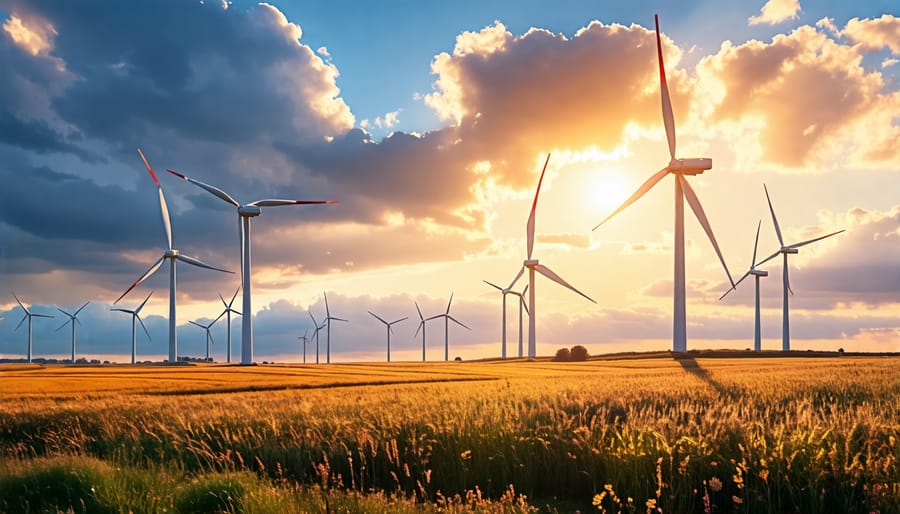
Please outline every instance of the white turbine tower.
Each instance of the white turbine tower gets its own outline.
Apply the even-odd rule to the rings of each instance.
[[[75,356],[76,352],[76,324],[81,322],[76,318],[81,311],[91,302],[86,302],[72,314],[59,308],[56,309],[69,318],[69,320],[63,323],[56,331],[58,331],[65,327],[66,324],[71,322],[72,327],[71,342],[71,361],[74,365],[76,358]]]
[[[326,310],[326,316],[324,322],[327,328],[326,341],[326,363],[330,364],[330,325],[331,321],[337,321],[348,322],[348,320],[331,316],[330,313],[327,297],[327,293],[323,292],[325,300]]]
[[[392,330],[392,325],[403,321],[409,318],[407,317],[403,318],[389,322],[377,315],[370,311],[368,311],[371,315],[386,325],[387,331],[387,362],[391,362],[390,353],[391,348],[390,343],[390,338]]]
[[[232,307],[240,288],[238,288],[229,302],[226,302],[220,292],[219,296],[225,308],[221,314],[216,319],[216,321],[226,314],[227,324],[227,357],[226,362],[231,363],[232,346],[231,341],[231,315],[233,313],[241,317],[242,313],[236,310]]]
[[[55,316],[33,313],[29,311],[13,292],[13,295],[19,305],[24,310],[25,314],[14,330],[17,331],[27,317],[28,323],[28,334],[27,357],[27,363],[32,363],[32,318],[36,317],[43,318],[52,318]]]
[[[519,297],[519,314],[518,319],[519,323],[518,338],[518,356],[519,358],[523,357],[523,310],[530,315],[524,297],[528,290],[527,284],[525,288],[521,293],[510,290],[509,294]]]
[[[142,309],[152,295],[154,291],[152,291],[147,297],[136,309],[132,310],[121,308],[113,308],[109,310],[128,313],[132,315],[132,345],[131,364],[136,364],[136,329],[135,320],[139,321],[149,340],[153,340],[150,335],[139,314]]]
[[[734,288],[728,290],[718,299],[721,300],[732,291],[746,278],[752,274],[755,278],[755,320],[754,343],[754,350],[758,352],[761,351],[761,325],[760,302],[760,278],[768,276],[768,271],[757,269],[756,257],[759,235],[761,224],[761,220],[759,221],[754,245],[753,254],[750,267],[746,273],[735,283]]]
[[[507,294],[510,294],[510,288],[503,288],[486,280],[482,281],[500,291],[502,296],[502,305],[501,338],[502,341],[501,346],[501,359],[507,359],[507,303],[506,298]]]
[[[444,318],[445,322],[445,361],[449,361],[449,321],[452,321],[466,329],[471,330],[469,327],[452,317],[449,313],[453,297],[453,293],[452,292],[445,313],[436,315],[425,319],[424,321],[435,319]],[[423,346],[424,344],[424,333],[423,335]]]
[[[657,45],[662,111],[670,158],[670,162],[641,185],[639,189],[611,214],[597,225],[594,230],[636,201],[665,177],[670,174],[675,177],[675,235],[673,350],[675,352],[685,352],[687,348],[686,321],[684,231],[684,202],[685,198],[705,231],[733,287],[734,284],[707,218],[696,194],[685,178],[685,175],[696,175],[712,168],[712,160],[708,158],[694,158],[682,159],[676,158],[676,138],[674,117],[666,79],[659,29],[658,16],[655,15]]]
[[[298,340],[302,340],[303,344],[303,363],[306,364],[306,356],[307,344],[309,340],[308,335],[308,329],[305,329],[304,335],[302,336],[298,336]]]
[[[189,323],[201,328],[205,330],[206,334],[206,361],[210,361],[210,346],[211,342],[215,343],[214,342],[211,335],[211,327],[215,324],[218,318],[205,325],[201,324],[194,321],[189,321]]]
[[[158,193],[163,225],[166,233],[167,243],[167,249],[162,256],[113,303],[116,304],[133,289],[156,272],[161,267],[165,260],[169,260],[170,264],[169,313],[169,363],[177,363],[177,345],[176,290],[176,261],[179,260],[195,266],[228,273],[232,272],[207,264],[195,258],[183,254],[173,248],[172,226],[162,188],[156,175],[142,151],[138,149],[139,154],[158,189]]]
[[[170,169],[166,171],[176,176],[194,184],[226,202],[236,207],[239,218],[239,233],[241,252],[243,300],[242,309],[248,313],[244,318],[242,324],[242,364],[249,365],[253,363],[252,305],[251,294],[251,242],[250,219],[261,214],[261,207],[269,207],[289,205],[337,204],[336,200],[313,201],[303,200],[265,199],[252,202],[245,204],[241,204],[221,189],[201,182]]]
[[[764,188],[772,217],[773,223],[779,243],[780,249],[759,263],[760,265],[774,258],[779,254],[783,254],[783,342],[782,351],[790,351],[789,307],[788,291],[793,294],[790,286],[788,268],[788,254],[799,254],[799,248],[809,244],[835,235],[845,231],[841,230],[829,234],[805,241],[788,245],[785,246],[780,229],[765,183]]]
[[[307,311],[314,324],[314,331],[313,335],[316,341],[316,364],[319,364],[320,345],[319,344],[319,332],[325,328],[325,323],[323,322],[320,326],[313,316],[312,311]]]
[[[544,265],[540,264],[538,259],[532,259],[535,235],[536,209],[542,182],[549,161],[550,155],[548,154],[539,179],[532,207],[526,226],[527,246],[527,257],[522,267],[510,285],[510,289],[516,284],[527,268],[529,272],[529,332],[528,355],[531,359],[536,357],[536,316],[535,293],[535,272],[539,273],[553,281],[567,288],[594,303],[595,301],[571,285],[554,272]]]
[[[418,334],[420,329],[422,332],[422,361],[425,362],[426,360],[426,352],[425,329],[425,324],[427,320],[436,319],[433,317],[427,318],[427,319],[423,317],[421,310],[415,301],[416,310],[420,318],[420,322],[414,335],[414,337]]]

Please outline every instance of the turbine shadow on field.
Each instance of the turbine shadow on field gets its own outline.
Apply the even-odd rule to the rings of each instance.
[[[724,385],[713,378],[711,374],[699,364],[693,356],[687,355],[676,355],[675,360],[684,370],[700,379],[709,385],[721,395],[733,400],[739,399],[743,396],[743,392],[736,387]]]

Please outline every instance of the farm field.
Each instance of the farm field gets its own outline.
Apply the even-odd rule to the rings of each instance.
[[[843,513],[900,512],[900,357],[722,357],[694,355],[676,359],[665,353],[615,359],[597,358],[581,363],[518,360],[457,363],[397,363],[243,367],[222,365],[93,367],[5,365],[0,368],[0,512],[423,512],[646,512]]]

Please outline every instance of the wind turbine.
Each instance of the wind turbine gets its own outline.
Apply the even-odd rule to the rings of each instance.
[[[535,235],[535,225],[536,209],[542,181],[551,155],[548,154],[538,183],[531,211],[526,225],[527,245],[527,257],[518,273],[509,286],[510,290],[522,276],[527,267],[529,274],[529,332],[528,355],[531,359],[536,357],[536,316],[535,293],[535,271],[580,295],[594,303],[595,301],[575,288],[546,266],[539,263],[538,259],[532,258]]]
[[[327,293],[323,292],[325,300],[326,310],[326,318],[323,320],[327,327],[326,342],[326,363],[330,363],[330,323],[332,320],[337,321],[348,322],[348,320],[331,316],[328,304]]]
[[[426,360],[425,327],[425,324],[427,320],[436,319],[433,317],[427,318],[427,319],[423,317],[421,310],[416,302],[414,302],[420,319],[420,323],[418,326],[414,336],[418,335],[420,329],[422,332],[422,361],[425,362]]]
[[[409,318],[408,317],[404,317],[400,319],[389,322],[377,315],[370,311],[367,312],[371,315],[386,325],[387,331],[387,362],[391,362],[390,355],[390,337],[392,330],[392,325],[403,321]]]
[[[205,330],[206,334],[206,361],[210,361],[210,346],[211,342],[215,343],[214,342],[211,335],[211,327],[217,322],[218,318],[217,318],[206,325],[201,324],[194,321],[189,321],[189,323],[199,327]]]
[[[507,311],[506,295],[510,293],[510,288],[503,288],[486,280],[482,281],[500,291],[502,296],[502,313],[501,336],[502,340],[501,351],[501,359],[507,359],[507,317],[506,319]]]
[[[445,322],[445,361],[449,361],[449,321],[452,321],[470,331],[471,329],[451,316],[449,313],[453,297],[453,293],[452,293],[445,313],[436,315],[425,319],[424,321],[435,319],[444,318]],[[423,344],[424,342],[424,333],[423,335]],[[424,327],[424,322],[422,324]]]
[[[66,324],[71,322],[72,326],[72,336],[71,341],[72,347],[71,360],[73,364],[75,363],[76,343],[76,323],[80,323],[77,318],[77,315],[91,302],[86,302],[82,306],[73,313],[70,313],[59,308],[57,308],[60,312],[69,317],[69,321],[64,322],[56,331],[58,331],[65,327]]]
[[[780,252],[783,256],[783,351],[790,351],[789,306],[788,292],[793,293],[790,286],[788,271],[788,254],[799,254],[799,248],[809,244],[835,235],[845,231],[843,229],[829,234],[805,241],[788,245],[785,246],[780,229],[765,183],[764,188],[772,217],[773,223],[780,246],[781,245],[780,249],[759,263],[760,265],[776,257]]]
[[[756,269],[756,258],[759,235],[761,224],[761,219],[759,222],[754,245],[753,254],[750,267],[746,273],[735,283],[733,288],[725,292],[719,299],[720,301],[733,290],[746,278],[752,274],[755,278],[755,321],[754,344],[754,350],[758,352],[761,351],[761,329],[760,306],[760,278],[768,276],[768,271]]]
[[[231,363],[231,351],[232,347],[231,340],[231,315],[233,313],[239,316],[243,314],[240,312],[232,308],[232,306],[240,289],[238,288],[230,301],[226,302],[220,293],[219,295],[225,308],[221,314],[215,319],[217,320],[223,316],[221,315],[227,315],[227,363]]]
[[[27,317],[28,323],[28,335],[27,358],[27,364],[32,362],[32,317],[48,318],[52,318],[55,316],[33,313],[27,309],[13,292],[14,297],[19,305],[24,310],[25,314],[14,330],[17,331]]]
[[[250,219],[261,214],[261,207],[268,207],[288,205],[331,204],[339,203],[335,200],[315,201],[302,200],[264,199],[245,204],[241,204],[221,189],[204,183],[186,176],[169,168],[167,171],[176,176],[194,184],[226,202],[236,207],[239,218],[239,234],[241,251],[243,301],[243,309],[249,313],[242,321],[242,364],[249,365],[253,363],[252,307],[251,302],[251,242]]]
[[[133,289],[153,274],[161,267],[165,260],[169,260],[170,264],[169,313],[169,363],[177,363],[177,334],[176,329],[177,325],[176,310],[176,261],[179,260],[195,266],[228,273],[232,272],[207,264],[197,259],[183,254],[173,247],[172,228],[169,214],[161,185],[156,175],[142,151],[138,149],[139,154],[158,189],[158,194],[161,211],[163,226],[165,230],[167,239],[167,249],[161,257],[135,282],[113,303],[116,304]]]
[[[524,297],[528,290],[527,284],[525,288],[521,293],[510,290],[509,293],[519,298],[519,317],[518,345],[518,356],[519,358],[523,357],[523,310],[530,315]]]
[[[683,352],[687,351],[686,318],[684,234],[684,202],[685,198],[705,231],[733,287],[734,283],[698,197],[686,179],[684,175],[696,175],[712,168],[712,160],[708,158],[694,158],[682,159],[676,158],[676,138],[674,117],[665,74],[658,19],[655,14],[657,52],[659,71],[662,111],[670,158],[670,162],[641,185],[639,189],[611,214],[597,225],[594,230],[636,201],[665,177],[670,174],[675,177],[675,234],[673,352]]]
[[[298,336],[298,340],[302,340],[303,344],[303,363],[306,364],[306,349],[309,338],[308,337],[308,329],[305,329],[304,335],[302,336]]]
[[[113,308],[109,310],[128,313],[132,315],[132,349],[131,364],[136,364],[136,332],[135,319],[139,321],[149,340],[153,340],[150,335],[139,314],[142,309],[152,295],[154,291],[151,291],[146,298],[136,309],[132,310],[121,308]]]
[[[307,311],[314,324],[314,331],[313,335],[316,340],[316,364],[319,364],[319,355],[320,351],[319,342],[319,332],[326,327],[324,321],[320,326],[313,316],[312,311]]]

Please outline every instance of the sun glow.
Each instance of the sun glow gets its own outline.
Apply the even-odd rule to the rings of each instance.
[[[605,215],[611,212],[627,199],[629,192],[626,187],[627,183],[624,179],[622,174],[619,170],[611,169],[605,169],[601,171],[595,172],[587,188],[587,193],[593,209]]]

